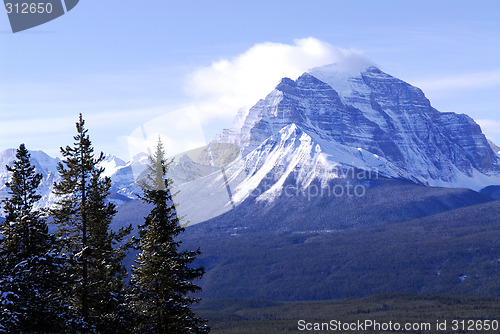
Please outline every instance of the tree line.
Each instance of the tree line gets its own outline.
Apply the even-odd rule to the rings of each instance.
[[[192,263],[200,253],[199,249],[192,251],[180,251],[179,235],[183,232],[170,189],[172,184],[165,174],[169,165],[160,140],[154,153],[150,155],[147,173],[139,182],[142,192],[139,197],[153,209],[138,227],[138,237],[130,237],[133,225],[114,231],[110,228],[117,207],[106,199],[110,195],[111,179],[103,176],[104,168],[99,167],[104,158],[103,152],[96,156],[81,113],[72,145],[61,149],[63,160],[57,166],[60,179],[52,188],[58,200],[49,208],[40,208],[37,204],[42,197],[36,192],[42,178],[30,161],[30,155],[24,144],[19,145],[14,163],[7,167],[10,177],[8,182],[9,196],[1,201],[6,218],[0,225],[0,333],[209,333],[206,321],[197,317],[191,309],[191,305],[200,301],[192,294],[202,289],[192,282],[203,276],[205,269],[192,267]],[[129,282],[123,260],[131,248],[138,252]],[[49,232],[49,224],[57,225],[55,232]]]

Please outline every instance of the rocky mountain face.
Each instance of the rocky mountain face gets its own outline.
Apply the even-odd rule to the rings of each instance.
[[[235,143],[241,147],[243,159],[252,160],[251,155],[263,150],[261,145],[269,138],[274,138],[293,124],[298,141],[308,135],[316,144],[311,147],[310,156],[322,151],[330,167],[338,165],[373,169],[385,176],[405,178],[421,184],[435,186],[464,187],[478,190],[488,185],[500,182],[500,160],[473,119],[464,114],[442,113],[433,108],[421,90],[403,81],[393,77],[372,66],[356,73],[348,73],[334,65],[311,70],[299,77],[296,81],[286,78],[263,100],[250,109],[240,129],[225,130],[215,141]],[[282,146],[286,140],[279,144],[273,144],[275,149]]]

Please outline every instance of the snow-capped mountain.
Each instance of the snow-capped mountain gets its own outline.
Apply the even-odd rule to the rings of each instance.
[[[221,144],[210,144],[210,151],[207,146],[180,154],[170,158],[173,160],[168,171],[168,176],[176,186],[204,177],[217,171],[222,167],[233,161],[239,155],[239,150],[235,145]],[[133,199],[137,199],[137,195],[142,192],[137,181],[141,178],[149,161],[147,153],[140,153],[127,162],[115,156],[107,154],[99,165],[104,168],[103,176],[111,178],[112,183],[110,200],[119,205],[123,204]],[[61,159],[53,158],[41,151],[30,151],[32,164],[36,167],[36,172],[42,174],[43,178],[38,190],[42,198],[39,204],[40,208],[50,206],[56,199],[52,192],[54,182],[59,180],[57,166]],[[16,149],[8,149],[0,152],[0,200],[8,196],[8,190],[5,185],[10,176],[5,167],[7,165],[12,166],[16,156]]]
[[[59,175],[57,169],[57,164],[62,161],[58,158],[53,158],[42,151],[29,151],[31,156],[31,162],[35,167],[36,172],[42,174],[43,178],[39,187],[38,192],[42,197],[38,204],[41,207],[48,207],[56,200],[56,196],[52,192],[54,182],[59,181]],[[136,167],[137,171],[141,171],[145,168],[144,161],[137,162],[138,157],[127,164],[121,159],[111,155],[106,155],[104,160],[100,165],[105,168],[103,175],[111,177],[112,181],[112,193],[118,192],[134,183],[134,175],[131,170],[130,166],[138,164],[143,167]],[[0,200],[8,196],[8,190],[5,184],[8,180],[10,176],[5,166],[7,165],[12,166],[16,158],[16,149],[7,149],[0,152]],[[124,202],[122,198],[121,201],[117,200],[118,203]]]
[[[304,165],[304,155],[312,158],[309,169],[317,165],[314,157],[321,152],[329,167],[321,170],[330,170],[337,165],[375,170],[382,175],[392,177],[402,177],[425,185],[469,188],[478,190],[488,185],[500,183],[500,159],[491,148],[480,128],[471,118],[463,114],[443,113],[433,108],[421,90],[403,81],[393,77],[372,66],[365,68],[358,72],[345,71],[334,64],[306,72],[295,81],[287,78],[282,79],[278,86],[263,100],[250,109],[241,127],[223,131],[215,141],[235,143],[241,147],[245,162],[252,166],[255,154],[268,150],[269,157],[285,146],[291,140],[280,135],[293,125],[297,141],[306,136],[314,141],[308,152],[301,151],[302,158],[288,159]],[[286,171],[294,170],[299,165],[288,164],[280,167],[285,172],[279,179],[286,177]],[[317,171],[307,177],[323,179],[332,177]],[[249,173],[248,180],[255,179],[255,175]],[[270,147],[262,146],[270,138],[275,138],[267,142]],[[283,138],[276,143],[277,136]]]

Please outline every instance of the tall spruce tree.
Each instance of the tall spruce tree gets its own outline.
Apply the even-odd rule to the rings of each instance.
[[[16,159],[12,167],[6,166],[8,172],[12,173],[10,181],[5,184],[9,189],[9,197],[3,200],[3,207],[7,219],[2,223],[0,232],[3,236],[0,240],[0,332],[13,333],[64,333],[67,324],[71,324],[72,320],[68,312],[67,303],[60,298],[61,285],[64,281],[61,270],[62,263],[55,246],[55,237],[49,233],[47,224],[40,210],[34,207],[41,197],[36,191],[42,179],[42,175],[37,173],[30,160],[30,154],[22,143],[16,153]]]
[[[72,280],[69,297],[72,304],[79,311],[87,326],[84,332],[111,333],[124,332],[125,321],[123,308],[125,295],[124,282],[126,271],[122,263],[126,250],[122,243],[124,237],[130,233],[131,227],[114,232],[110,228],[111,221],[116,212],[115,204],[106,201],[111,185],[110,177],[101,177],[105,169],[98,165],[104,160],[102,151],[98,158],[94,158],[94,151],[81,113],[76,125],[77,133],[73,147],[60,148],[64,159],[57,167],[62,180],[54,185],[54,192],[60,199],[56,202],[51,214],[59,228],[59,236],[62,243],[64,252],[68,259],[67,271]]]
[[[202,289],[191,281],[202,277],[204,273],[204,267],[194,268],[189,266],[200,253],[199,249],[195,251],[179,251],[180,242],[177,238],[184,230],[179,221],[170,189],[172,182],[166,176],[168,165],[160,139],[155,153],[149,157],[150,162],[145,180],[141,186],[143,191],[142,200],[152,206],[152,210],[146,218],[144,224],[139,227],[138,247],[140,252],[132,269],[130,302],[137,315],[136,333],[168,333],[172,334],[183,333],[208,333],[209,329],[205,321],[196,317],[190,306],[200,300],[191,296],[191,294]]]

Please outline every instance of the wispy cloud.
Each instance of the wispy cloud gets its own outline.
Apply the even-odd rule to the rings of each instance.
[[[171,111],[166,111],[164,115],[156,118],[135,130],[130,136],[126,137],[131,157],[140,152],[144,152],[146,147],[151,148],[155,147],[159,135],[164,142],[169,155],[204,145],[214,137],[222,128],[230,125],[238,110],[250,108],[260,99],[269,94],[284,76],[294,79],[311,68],[328,64],[342,62],[348,66],[351,58],[357,62],[364,58],[358,51],[341,49],[315,38],[296,39],[292,44],[274,43],[269,42],[257,44],[235,57],[214,62],[209,66],[199,68],[187,75],[184,87],[186,93],[192,98],[192,103],[182,109]],[[182,129],[177,127],[183,123]]]
[[[224,59],[213,63],[209,66],[200,68],[188,76],[185,86],[186,92],[197,99],[197,107],[201,112],[200,117],[203,122],[215,120],[231,120],[235,115],[238,109],[251,107],[260,99],[265,97],[279,82],[280,78],[287,77],[294,79],[311,68],[337,62],[344,61],[352,55],[360,56],[359,52],[339,48],[320,40],[313,37],[295,40],[293,44],[273,43],[268,42],[257,44],[241,54],[229,59]]]
[[[159,137],[163,143],[166,155],[171,156],[206,145],[206,139],[200,123],[197,111],[194,106],[182,108],[171,112],[166,112],[162,115],[154,118],[138,127],[128,136],[124,137],[128,146],[129,157],[131,158],[140,153],[145,152],[154,152]]]

